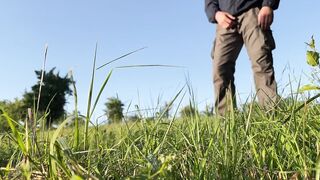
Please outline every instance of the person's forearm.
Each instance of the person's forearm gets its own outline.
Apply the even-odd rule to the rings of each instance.
[[[205,11],[209,21],[213,23],[217,23],[216,18],[215,20],[215,15],[217,12],[218,10],[219,12],[219,5],[218,0],[205,0]]]

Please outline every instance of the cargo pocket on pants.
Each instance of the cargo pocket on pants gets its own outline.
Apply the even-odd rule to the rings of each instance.
[[[272,30],[266,30],[264,31],[265,41],[265,46],[266,46],[268,50],[274,50],[276,47],[275,41],[273,37]]]

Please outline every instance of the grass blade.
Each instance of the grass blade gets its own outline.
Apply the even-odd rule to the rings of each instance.
[[[72,70],[70,73],[70,77],[73,88],[73,92],[75,104],[75,105],[74,109],[75,107],[74,114],[75,120],[74,137],[74,145],[75,149],[78,149],[79,145],[79,122],[78,105],[78,99],[77,90],[73,76]]]
[[[135,65],[121,66],[115,67],[118,69],[133,68],[138,68],[153,67],[160,67],[175,68],[185,68],[182,66],[166,65],[161,65],[157,64],[153,65],[145,65],[141,64],[143,65]]]
[[[72,120],[72,117],[70,117],[68,118],[62,122],[59,126],[54,132],[50,141],[50,150],[49,148],[50,155],[49,159],[50,159],[49,163],[50,163],[51,176],[53,177],[57,177],[57,173],[56,160],[50,156],[54,156],[54,149],[55,151],[54,146],[56,141],[60,133],[67,123]]]
[[[96,44],[94,56],[92,72],[91,79],[88,98],[87,111],[85,126],[84,141],[84,148],[86,148],[88,139],[88,128],[90,119],[91,105],[93,91],[95,75],[95,70],[97,54],[97,48],[98,44]]]
[[[147,48],[148,47],[142,47],[144,48],[140,48],[138,49],[133,51],[119,57],[104,64],[98,67],[97,70],[98,70],[112,63],[121,59],[137,52]]]
[[[42,69],[40,82],[39,87],[39,92],[37,101],[36,114],[38,113],[39,107],[41,96],[41,94],[43,83],[45,71],[45,69],[47,58],[48,49],[48,45],[46,45],[45,48],[44,58],[43,65]]]
[[[7,113],[6,113],[2,110],[0,110],[0,118],[1,116],[4,117],[7,121],[7,122],[9,125],[14,137],[17,142],[20,149],[26,157],[27,155],[27,149],[23,141],[23,139],[20,135],[18,130],[16,128],[14,124],[14,123],[17,124],[17,122],[16,122],[10,117],[9,117]]]
[[[107,84],[108,83],[113,71],[111,70],[107,76],[102,86],[103,87],[101,87],[96,99],[95,98],[95,102],[93,106],[92,110],[90,114],[90,119],[94,111],[99,100],[102,93],[105,88],[105,87]]]

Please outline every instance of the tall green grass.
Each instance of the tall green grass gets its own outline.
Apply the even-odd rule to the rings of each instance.
[[[307,103],[299,104],[298,98],[292,98],[292,101],[282,101],[267,113],[264,109],[254,103],[246,104],[242,110],[228,112],[225,117],[206,116],[198,112],[191,86],[184,87],[174,96],[169,104],[154,121],[148,121],[146,117],[140,117],[140,121],[128,122],[100,126],[96,125],[89,126],[92,120],[91,118],[102,93],[106,87],[114,69],[109,72],[99,90],[97,96],[93,98],[97,48],[96,46],[89,92],[86,122],[83,126],[79,124],[77,111],[78,97],[75,84],[73,84],[75,101],[75,114],[63,121],[56,130],[35,129],[38,133],[29,130],[35,127],[28,124],[27,120],[25,126],[19,124],[1,109],[0,115],[5,118],[11,129],[11,132],[1,133],[0,138],[0,173],[1,179],[32,179],[36,178],[51,179],[122,179],[126,178],[135,179],[288,179],[292,178],[303,179],[319,178],[320,170],[320,107],[313,100]],[[189,91],[190,97],[190,105],[195,111],[192,115],[182,118],[177,116],[182,101]],[[164,114],[172,104],[178,104],[173,117],[168,119],[164,119]],[[158,66],[160,65],[138,65],[121,67],[124,68]],[[37,123],[46,120],[46,113],[41,117],[35,117]],[[74,120],[74,127],[66,127],[67,122]],[[36,142],[32,143],[32,138],[37,135]]]
[[[48,133],[51,138],[45,139],[39,139],[39,144],[43,147],[40,151],[41,157],[30,157],[26,165],[27,149],[23,140],[27,137],[17,130],[9,137],[5,137],[5,143],[10,142],[14,149],[7,149],[13,156],[8,155],[7,165],[1,168],[1,174],[3,178],[24,177],[29,178],[38,176],[55,179],[60,178],[64,179],[75,177],[84,179],[91,178],[95,179],[118,178],[159,178],[218,179],[231,179],[235,178],[246,179],[287,179],[292,177],[303,178],[315,178],[319,170],[320,120],[319,109],[305,108],[302,112],[294,114],[288,123],[282,124],[281,115],[277,116],[267,115],[258,107],[253,107],[252,112],[245,111],[236,113],[223,118],[206,117],[198,114],[192,117],[181,119],[162,119],[158,122],[143,121],[108,125],[97,128],[89,128],[88,149],[76,149],[74,145],[73,128],[63,129],[68,119],[56,130]],[[80,137],[85,134],[80,130]]]

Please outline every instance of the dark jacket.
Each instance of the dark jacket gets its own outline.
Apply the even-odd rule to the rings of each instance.
[[[234,16],[240,15],[242,13],[250,9],[251,8],[257,7],[268,6],[275,10],[276,9],[278,8],[280,0],[205,0],[205,10],[208,18],[210,22],[215,23],[216,23],[215,16],[216,12],[220,10],[223,11],[227,12]]]

